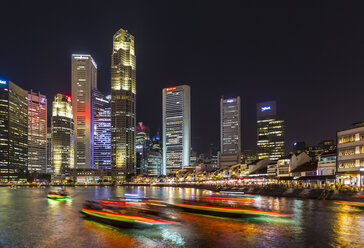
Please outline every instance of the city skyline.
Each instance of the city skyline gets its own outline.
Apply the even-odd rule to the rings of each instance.
[[[14,20],[5,27],[0,44],[4,47],[17,47],[17,49],[3,49],[0,64],[0,75],[15,82],[23,88],[37,90],[50,97],[54,96],[61,87],[63,94],[70,95],[71,89],[69,82],[70,65],[69,56],[73,53],[84,53],[91,54],[99,66],[99,81],[101,93],[109,94],[110,73],[112,46],[109,39],[121,27],[127,28],[137,39],[138,79],[137,121],[145,121],[153,131],[160,128],[161,115],[160,111],[161,103],[160,89],[177,84],[188,84],[193,88],[192,105],[197,106],[192,112],[192,140],[193,148],[201,152],[205,151],[210,143],[219,143],[218,139],[208,134],[219,132],[218,114],[207,109],[213,104],[217,106],[221,95],[228,97],[240,94],[244,116],[242,137],[247,137],[242,149],[253,148],[256,142],[255,127],[255,103],[262,101],[276,100],[287,125],[287,148],[296,141],[304,140],[309,144],[314,144],[323,139],[334,139],[336,131],[350,127],[347,123],[353,123],[361,120],[360,107],[364,103],[359,94],[360,90],[351,93],[350,87],[341,88],[342,83],[353,85],[364,80],[364,74],[359,71],[361,51],[364,38],[355,30],[361,30],[362,17],[357,9],[338,8],[340,15],[329,12],[322,16],[320,11],[313,9],[297,9],[294,16],[284,8],[277,7],[272,11],[254,6],[248,10],[243,8],[243,2],[229,7],[231,14],[227,14],[227,7],[216,6],[211,3],[205,11],[201,4],[195,4],[194,8],[182,7],[177,11],[179,4],[172,5],[178,13],[167,11],[168,7],[158,3],[154,4],[146,2],[141,6],[135,3],[123,3],[131,11],[122,16],[115,13],[121,5],[101,3],[99,7],[92,5],[87,6],[87,15],[80,16],[75,12],[70,12],[66,9],[54,9],[46,15],[67,16],[68,23],[61,23],[51,17],[47,23],[41,23],[42,8],[31,13],[22,10],[21,14],[29,21]],[[222,30],[231,37],[219,42],[212,38],[215,28]],[[315,123],[309,122],[306,126],[296,113],[315,118]],[[225,12],[218,22],[210,19],[221,7]],[[211,51],[218,46],[227,47],[227,52],[218,55]],[[86,29],[76,29],[71,23],[88,24]],[[20,30],[31,30],[25,43]],[[342,96],[337,101],[330,96],[342,91]],[[299,91],[290,92],[289,87],[300,87]],[[268,18],[271,22],[266,22],[254,16]],[[24,7],[34,8],[34,4],[26,3]],[[199,20],[200,13],[206,16],[206,20]],[[51,34],[44,37],[43,30],[48,30]],[[16,5],[8,4],[9,9],[16,9]],[[311,17],[308,21],[304,21],[308,13]],[[52,53],[52,61],[45,59]],[[187,12],[191,18],[182,18]],[[350,107],[351,111],[346,111],[344,105]],[[246,31],[237,33],[238,28]],[[292,29],[293,25],[297,25],[298,29]],[[339,52],[335,52],[335,47],[339,47]],[[204,102],[199,100],[203,94]],[[22,61],[15,59],[22,56]],[[210,123],[207,128],[203,123]],[[208,26],[207,20],[212,20]]]

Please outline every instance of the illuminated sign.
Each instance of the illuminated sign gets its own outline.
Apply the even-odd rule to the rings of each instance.
[[[42,104],[46,104],[46,99],[44,98],[42,98],[41,101]]]
[[[69,96],[67,96],[67,101],[70,102],[71,102],[71,97]]]
[[[229,99],[228,98],[227,103],[231,103],[235,100],[232,99]]]
[[[176,89],[176,87],[171,87],[173,88],[166,88],[166,91],[171,91]]]
[[[261,109],[262,112],[266,111],[271,110],[271,106],[262,106]]]
[[[0,84],[4,85],[8,83],[7,82],[6,80],[0,80]]]

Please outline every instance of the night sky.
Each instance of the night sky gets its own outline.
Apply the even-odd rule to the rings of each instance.
[[[191,85],[192,133],[192,147],[199,152],[207,152],[209,143],[219,143],[219,101],[222,94],[226,97],[240,96],[242,101],[243,126],[242,130],[243,148],[255,150],[256,136],[256,103],[260,101],[277,100],[279,117],[286,121],[286,143],[288,150],[294,141],[305,141],[309,144],[315,144],[324,139],[335,139],[336,131],[350,127],[352,123],[364,119],[364,9],[359,2],[349,6],[347,0],[338,4],[334,1],[313,1],[311,5],[297,5],[296,1],[279,2],[275,1],[219,1],[141,1],[124,1],[69,1],[2,1],[0,9],[0,76],[10,80],[27,90],[31,89],[46,94],[50,104],[56,93],[71,94],[71,53],[90,53],[98,65],[98,88],[106,94],[110,94],[110,68],[113,34],[120,28],[127,29],[136,38],[137,74],[137,121],[143,121],[154,132],[161,128],[161,94],[162,88],[179,84]]]

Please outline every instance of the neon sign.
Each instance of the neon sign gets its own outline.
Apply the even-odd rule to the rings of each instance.
[[[8,83],[7,82],[6,80],[0,80],[0,84],[4,85]]]
[[[262,112],[266,111],[271,110],[271,106],[262,106],[261,109]]]
[[[235,100],[232,99],[229,99],[228,98],[227,103],[231,103]]]
[[[166,91],[171,91],[176,89],[176,87],[171,87],[173,88],[166,88]]]

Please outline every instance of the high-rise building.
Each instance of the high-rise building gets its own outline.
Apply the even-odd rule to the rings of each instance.
[[[74,164],[75,168],[94,168],[93,153],[93,127],[92,98],[92,91],[97,88],[97,66],[91,55],[73,54],[71,60],[72,88],[72,105],[74,124],[74,134],[75,142],[74,144],[75,160]]]
[[[47,127],[47,167],[46,172],[47,174],[51,174],[52,170],[52,149],[51,145],[52,137],[51,128],[49,127]]]
[[[179,170],[189,165],[190,161],[191,141],[190,96],[190,87],[187,85],[178,86],[169,88],[164,88],[162,93],[163,95],[163,158],[163,174],[174,174]]]
[[[24,90],[10,81],[1,79],[0,82],[0,182],[8,182],[17,181],[23,178],[27,169],[28,151],[27,142],[28,144],[28,105],[27,101],[28,97],[28,91]]]
[[[284,137],[284,120],[277,120],[276,101],[271,101],[269,102],[263,102],[257,104],[257,146],[258,158],[260,159],[268,157],[271,160],[277,160],[284,156],[284,144],[285,146]]]
[[[241,109],[240,98],[239,96],[236,98],[225,99],[221,98],[220,103],[220,129],[221,127],[220,136],[220,152],[218,158],[220,168],[225,168],[229,166],[238,164],[240,163],[241,145]]]
[[[116,169],[120,170],[122,174],[120,176],[117,180],[124,180],[127,175],[135,174],[136,151],[135,151],[136,105],[136,61],[134,43],[134,37],[127,30],[119,29],[113,37],[113,48],[111,66],[111,122],[112,120],[111,146],[112,166]]]
[[[28,171],[31,172],[43,173],[47,173],[47,101],[46,96],[39,93],[34,92],[31,90],[28,94]]]
[[[157,176],[162,175],[163,171],[162,170],[162,164],[163,166],[162,159],[162,149],[159,136],[156,136],[151,138],[146,158],[147,162],[146,165],[147,171],[147,175],[150,176]]]
[[[226,99],[221,98],[220,103],[220,116],[221,114],[220,123],[221,131],[220,135],[221,149],[221,153],[241,153],[241,122],[240,97],[236,98]]]
[[[104,96],[101,92],[97,90],[93,90],[93,119],[94,138],[93,142],[94,150],[93,155],[94,153],[94,168],[99,169],[111,169],[111,113],[110,98]]]
[[[147,173],[146,168],[146,161],[147,163],[146,155],[148,150],[149,142],[149,128],[142,123],[144,122],[139,122],[136,129],[136,152],[137,156],[136,167],[136,173],[139,174],[145,174]]]
[[[62,180],[64,175],[69,168],[74,168],[74,124],[73,119],[71,97],[60,94],[57,94],[52,104],[51,132],[52,134],[51,152],[52,158],[52,180],[57,182]]]

